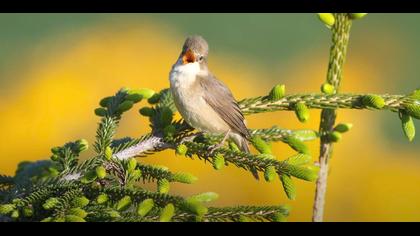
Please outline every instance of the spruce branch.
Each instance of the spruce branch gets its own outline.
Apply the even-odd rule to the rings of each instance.
[[[246,221],[285,221],[285,217],[287,217],[289,213],[289,208],[286,206],[239,206],[235,207],[208,207],[208,213],[203,216],[199,217],[191,213],[180,211],[182,212],[176,212],[172,218],[172,221],[177,222],[193,221],[210,222],[223,222]],[[128,214],[115,221],[119,222],[151,222],[158,221],[160,216],[158,210],[149,214],[145,217],[140,217],[134,214]]]
[[[375,94],[383,99],[384,105],[378,109],[373,109],[363,101],[365,97],[373,95],[374,94],[352,94],[342,93],[338,94],[314,93],[309,93],[307,94],[299,94],[283,95],[276,99],[271,99],[270,94],[268,95],[248,98],[238,101],[239,106],[244,115],[250,115],[260,113],[280,111],[294,111],[294,105],[298,103],[303,103],[310,109],[357,109],[380,110],[388,110],[393,112],[397,112],[400,110],[406,110],[410,109],[410,106],[419,107],[420,105],[420,97],[416,94],[399,95],[387,94]],[[169,92],[165,88],[165,100],[171,108],[169,109],[175,109],[170,99],[170,95],[166,95]]]
[[[78,179],[81,175],[86,173],[87,171],[92,169],[99,165],[105,161],[100,157],[102,156],[96,156],[89,159],[83,161],[78,165],[66,171],[61,172],[59,176],[64,180],[73,180]]]
[[[327,135],[333,130],[336,117],[337,114],[334,108],[329,107],[321,111],[321,120],[319,132],[321,136],[320,151],[319,161],[320,167],[319,176],[316,185],[316,190],[313,211],[313,221],[318,222],[323,220],[323,214],[325,202],[325,197],[327,185],[328,169],[328,162],[332,154],[333,144]],[[337,13],[333,15],[335,16],[335,23],[332,27],[332,45],[330,51],[330,56],[326,81],[334,88],[334,93],[338,92],[342,78],[343,68],[345,60],[352,22],[348,13]],[[398,108],[392,106],[402,104],[401,97],[392,96],[391,99],[387,99],[388,103],[384,103],[382,107],[388,107],[395,112]]]
[[[14,177],[10,176],[2,175],[0,175],[0,189],[5,189],[3,188],[9,187],[15,184],[14,181]]]
[[[122,160],[127,159],[132,157],[143,156],[147,155],[149,153],[169,148],[171,145],[165,142],[162,136],[163,135],[156,135],[148,134],[143,136],[137,141],[132,143],[132,145],[131,145],[126,148],[119,151],[113,155],[113,159],[114,158]]]
[[[287,138],[292,136],[303,142],[315,140],[315,139],[319,138],[317,131],[307,129],[297,130],[292,130],[280,128],[276,126],[270,128],[256,129],[248,129],[251,136],[251,139],[257,136],[268,142],[276,142],[280,141],[283,142],[287,142]],[[210,142],[219,142],[223,139],[223,135],[216,135],[206,134],[205,137],[207,139],[212,141]]]
[[[285,206],[257,207],[259,206],[240,206],[236,207],[213,208],[213,207],[209,208],[209,213],[204,217],[204,221],[212,222],[223,221],[227,219],[232,221],[236,219],[242,215],[246,216],[255,217],[260,220],[266,220],[270,218],[278,217],[277,214],[279,214],[285,217],[289,215],[289,208]]]
[[[186,156],[192,158],[193,154],[197,155],[199,159],[202,159],[211,163],[214,163],[216,157],[220,154],[224,157],[224,159],[227,163],[231,163],[238,167],[242,168],[246,170],[251,170],[252,167],[259,171],[265,172],[268,167],[273,166],[275,167],[277,172],[279,175],[284,174],[291,175],[297,178],[302,179],[309,181],[313,181],[317,178],[316,171],[306,167],[296,166],[291,164],[286,161],[278,161],[274,159],[259,155],[255,155],[238,151],[222,148],[217,149],[214,153],[210,154],[208,151],[208,146],[204,144],[200,143],[190,142],[183,143],[188,147],[188,151]],[[299,155],[307,155],[305,154],[296,154]]]
[[[171,182],[178,182],[183,183],[190,184],[196,181],[197,179],[196,177],[188,173],[184,173],[180,172],[174,173],[170,171],[165,168],[158,166],[146,165],[138,163],[137,167],[141,172],[142,173],[141,177],[143,180],[143,182],[156,180],[165,179]]]
[[[56,217],[64,217],[65,213],[65,211],[71,207],[71,204],[74,199],[82,195],[81,189],[76,189],[73,189],[66,191],[56,198],[57,200],[58,198],[57,202],[53,208],[54,210],[53,216]]]
[[[106,116],[108,117],[103,118],[100,123],[97,130],[96,141],[94,145],[95,151],[99,154],[104,154],[106,147],[110,146],[112,141],[113,136],[115,135],[116,129],[118,125],[118,119],[117,121],[114,117],[110,117]]]
[[[286,142],[288,137],[292,136],[303,142],[310,141],[317,139],[319,137],[317,132],[316,131],[307,129],[297,130],[282,129],[275,126],[274,127],[265,129],[251,129],[250,131],[251,137],[259,136],[260,137],[266,141],[270,141],[274,142],[279,141]]]
[[[240,107],[245,115],[249,115],[258,113],[271,112],[286,110],[294,110],[294,104],[303,103],[310,109],[367,109],[372,110],[372,107],[367,106],[362,99],[371,94],[332,94],[334,95],[311,93],[313,94],[299,94],[286,96],[276,101],[271,100],[263,96],[245,99],[239,102]],[[389,110],[393,112],[396,112],[400,110],[406,110],[411,106],[420,107],[420,98],[409,95],[399,95],[381,94],[383,95],[376,95],[380,97],[384,100],[384,106],[377,110]]]
[[[48,187],[44,188],[34,188],[33,192],[32,192],[27,196],[20,200],[22,204],[28,204],[26,205],[32,204],[43,201],[44,200],[48,198],[52,192],[53,191],[49,188]]]
[[[208,213],[198,219],[196,215],[186,212],[181,212],[174,215],[172,219],[176,222],[183,222],[186,218],[189,221],[216,222],[222,222],[245,221],[284,221],[289,214],[289,207],[281,205],[282,206],[247,206],[225,207],[208,207]],[[159,216],[153,215],[148,217],[143,220],[150,221],[157,221]],[[144,219],[138,219],[138,216],[133,216],[126,221],[138,222]]]
[[[107,187],[101,190],[101,192],[103,192],[107,194],[111,197],[115,199],[121,198],[125,196],[129,196],[134,200],[138,202],[140,202],[146,199],[153,199],[156,205],[164,206],[169,203],[177,204],[178,205],[185,200],[181,197],[163,193],[159,193],[146,190],[142,189],[131,189],[120,187],[110,186],[112,187]]]
[[[134,140],[124,148],[118,148],[119,151],[113,154],[114,158],[122,160],[134,157],[143,157],[154,152],[161,151],[170,148],[174,148],[178,145],[175,143],[168,142],[164,139],[162,134],[154,134],[150,133],[142,136],[141,138]],[[280,141],[285,142],[288,137],[293,136],[302,141],[310,141],[318,138],[318,132],[311,130],[294,130],[284,129],[276,127],[264,129],[251,129],[249,130],[252,137],[260,136],[267,141]],[[200,134],[195,134],[187,133],[187,135],[183,133],[182,135],[178,135],[177,138],[179,139],[178,144],[192,139],[198,136]],[[215,143],[223,139],[222,135],[204,135],[208,142]]]

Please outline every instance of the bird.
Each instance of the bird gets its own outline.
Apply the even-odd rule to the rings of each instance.
[[[242,152],[251,153],[248,144],[251,138],[250,132],[247,128],[244,117],[237,102],[229,88],[221,81],[216,78],[210,71],[208,65],[208,57],[209,47],[207,41],[201,36],[197,35],[193,35],[186,38],[179,56],[173,65],[169,74],[170,90],[173,96],[174,103],[182,118],[193,128],[203,133],[218,134],[224,136],[221,142],[211,147],[211,152],[223,146],[228,137],[235,143]],[[250,170],[256,179],[258,179],[258,174],[255,168]]]

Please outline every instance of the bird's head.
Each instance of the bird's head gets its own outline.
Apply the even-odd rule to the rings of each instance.
[[[182,61],[182,64],[194,63],[197,62],[200,64],[206,63],[207,62],[208,52],[208,44],[204,38],[200,36],[191,36],[186,39],[186,40],[183,46],[182,51],[180,57]]]

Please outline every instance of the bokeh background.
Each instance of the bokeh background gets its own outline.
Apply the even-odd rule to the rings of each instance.
[[[93,143],[98,118],[93,112],[101,98],[112,94],[122,87],[140,88],[147,87],[157,90],[168,87],[168,73],[180,50],[186,35],[201,34],[208,40],[211,49],[209,63],[212,71],[229,86],[238,99],[266,94],[275,83],[286,83],[288,93],[317,92],[325,79],[330,43],[330,32],[317,18],[316,14],[0,14],[0,173],[13,175],[19,161],[47,159],[50,154],[50,148],[82,137]],[[393,113],[351,110],[339,110],[338,122],[352,122],[354,126],[335,147],[329,178],[325,216],[325,221],[420,221],[420,142],[418,138],[410,143],[404,138],[397,115]],[[358,93],[366,92],[400,94],[408,93],[420,86],[418,71],[420,62],[420,14],[371,14],[353,23],[342,91]],[[213,205],[222,206],[244,204],[288,204],[293,208],[289,221],[310,221],[314,194],[314,184],[296,180],[298,195],[295,201],[287,201],[279,180],[272,183],[256,182],[249,173],[234,167],[216,171],[207,163],[175,156],[173,151],[165,151],[141,161],[164,165],[175,171],[188,171],[199,177],[199,181],[192,185],[174,185],[171,191],[176,194],[188,195],[212,190],[221,196]],[[300,124],[292,112],[276,112],[246,117],[250,128],[261,128],[276,125],[290,129],[318,128],[320,110],[312,110],[310,123]],[[147,120],[136,112],[142,105],[138,105],[123,117],[117,137],[138,136],[149,131]],[[281,160],[286,158],[294,152],[284,144],[275,144],[274,151]],[[318,154],[318,140],[309,143],[315,160]],[[86,152],[83,159],[93,153]]]

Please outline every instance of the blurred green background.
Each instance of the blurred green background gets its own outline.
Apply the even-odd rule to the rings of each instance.
[[[84,138],[93,143],[98,118],[92,114],[99,100],[124,86],[136,88],[147,87],[159,90],[168,86],[168,73],[180,50],[185,37],[192,34],[201,34],[210,44],[210,70],[230,86],[237,99],[266,94],[274,84],[285,83],[288,93],[317,92],[325,79],[330,43],[330,32],[317,18],[316,14],[0,14],[0,150],[2,154],[0,161],[0,173],[13,174],[19,161],[49,158],[49,149],[73,139]],[[420,142],[416,138],[411,144],[404,138],[397,115],[393,113],[350,110],[339,110],[338,122],[353,122],[354,128],[336,145],[330,175],[325,216],[326,221],[420,221]],[[418,24],[420,14],[370,14],[353,24],[341,92],[406,94],[420,86],[417,70],[420,57],[420,28]],[[255,181],[247,172],[230,167],[222,171],[214,171],[209,164],[176,156],[169,150],[143,160],[164,165],[176,170],[188,171],[199,177],[200,181],[191,186],[175,185],[172,193],[187,195],[202,191],[216,191],[222,196],[214,205],[258,204],[289,204],[292,208],[291,221],[310,221],[315,184],[297,181],[298,196],[295,201],[286,200],[279,181],[269,184]],[[292,112],[278,112],[247,117],[250,128],[270,127],[274,124],[291,129],[319,128],[319,109],[311,112],[312,120],[306,124],[299,123]],[[138,136],[148,131],[147,121],[133,109],[122,121],[118,136]],[[284,144],[275,144],[275,151],[280,160],[294,153]],[[318,141],[310,143],[314,160],[318,154]]]

